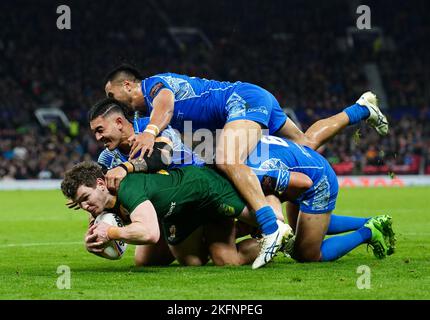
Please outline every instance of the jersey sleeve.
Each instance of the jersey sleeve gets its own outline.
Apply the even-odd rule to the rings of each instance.
[[[152,103],[154,99],[159,93],[162,89],[167,89],[174,93],[174,91],[167,81],[165,81],[162,77],[158,76],[153,76],[144,80],[143,79],[142,89],[144,96]]]
[[[150,118],[148,117],[135,117],[133,120],[133,126],[135,134],[142,133],[145,129],[148,124],[149,124],[150,120]]]
[[[106,149],[102,151],[99,156],[97,162],[108,169],[111,169],[113,165],[114,160],[114,156],[112,152],[111,152],[107,149]]]
[[[259,180],[262,187],[263,191],[267,193],[278,192],[283,192],[287,190],[290,180],[291,174],[289,170],[281,169],[265,169],[251,168],[254,172]]]
[[[118,193],[118,199],[121,205],[131,214],[135,209],[139,205],[145,201],[150,199],[146,191],[146,184],[144,180],[138,177],[144,173],[135,173],[127,175],[121,183]]]

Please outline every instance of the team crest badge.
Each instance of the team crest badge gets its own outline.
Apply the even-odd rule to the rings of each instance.
[[[170,236],[168,238],[169,241],[173,241],[175,239],[176,235],[176,227],[177,226],[173,225],[169,227]]]

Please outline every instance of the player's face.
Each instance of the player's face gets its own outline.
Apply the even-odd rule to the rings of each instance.
[[[105,88],[106,96],[112,98],[113,98],[125,104],[130,107],[132,107],[133,101],[133,97],[131,88],[128,82],[126,83],[119,84],[117,83],[113,84],[109,81],[106,85]]]
[[[106,84],[105,88],[105,92],[107,97],[113,98],[125,104],[133,110],[138,110],[145,111],[145,100],[141,90],[140,83],[138,82],[132,82],[124,79],[124,82],[120,84],[116,83],[114,84],[110,81]]]
[[[107,202],[107,198],[108,192],[106,187],[102,182],[98,182],[95,188],[89,187],[82,185],[77,189],[76,198],[75,202],[77,202],[81,208],[85,210],[91,214],[95,218],[104,211],[104,208]]]
[[[114,114],[103,117],[99,116],[90,122],[90,127],[95,136],[96,140],[102,142],[107,149],[113,150],[119,146],[121,142],[122,136],[122,122],[118,116],[115,112]]]

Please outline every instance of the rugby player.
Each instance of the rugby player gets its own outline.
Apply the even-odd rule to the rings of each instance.
[[[234,83],[203,79],[170,73],[160,74],[144,79],[137,70],[129,66],[120,66],[109,73],[105,86],[105,91],[107,95],[127,104],[131,108],[144,111],[151,119],[144,132],[136,137],[130,155],[131,160],[139,150],[142,156],[148,151],[150,156],[153,149],[155,138],[169,123],[174,128],[184,133],[184,124],[187,120],[192,121],[192,130],[203,128],[211,130],[223,129],[218,141],[216,156],[216,164],[229,178],[249,205],[255,212],[259,226],[263,233],[261,252],[253,264],[253,268],[261,267],[273,258],[284,236],[279,232],[275,214],[265,199],[257,178],[250,168],[244,164],[249,152],[254,149],[262,135],[261,128],[267,128],[269,133],[286,137],[298,143],[309,145],[315,147],[317,141],[325,141],[348,124],[353,124],[365,119],[381,134],[386,134],[388,130],[388,122],[377,106],[374,95],[369,92],[361,96],[357,103],[347,108],[343,112],[328,119],[319,121],[309,130],[307,135],[300,131],[291,120],[287,118],[273,95],[259,86],[238,81]]]
[[[157,243],[163,234],[174,257],[182,264],[189,265],[204,265],[207,261],[208,252],[211,248],[207,235],[203,238],[203,226],[213,223],[217,223],[224,219],[232,219],[236,218],[250,225],[257,226],[254,214],[247,209],[245,203],[228,180],[209,167],[187,166],[157,173],[137,173],[129,174],[122,180],[117,195],[108,190],[101,166],[94,162],[84,162],[76,165],[66,173],[61,188],[64,195],[95,217],[106,211],[118,213],[127,226],[119,228],[102,222],[89,228],[96,236],[96,244],[100,249],[93,248],[92,252],[100,252],[103,245],[111,239],[120,239],[128,243],[140,245]],[[290,234],[292,230],[288,225],[278,222],[283,233]],[[290,183],[293,188],[294,177],[300,177],[302,173],[293,173]],[[254,260],[240,261],[241,264],[250,263]],[[253,251],[248,244],[244,251]],[[259,249],[257,245],[257,250],[253,256],[258,255]]]
[[[289,200],[287,207],[288,221],[295,231],[295,237],[292,255],[295,259],[305,262],[322,261],[334,261],[349,252],[360,244],[367,243],[371,246],[376,257],[382,259],[394,252],[396,239],[392,227],[392,218],[387,215],[382,215],[371,218],[364,218],[332,215],[338,195],[338,184],[336,175],[327,160],[320,154],[308,147],[302,146],[284,138],[272,136],[263,136],[255,149],[251,153],[245,164],[253,169],[261,183],[265,193],[276,194],[282,201]],[[313,185],[293,200],[286,192],[289,186],[289,178],[290,174],[300,172],[311,179]],[[334,236],[324,240],[326,234],[340,234],[349,231],[353,231],[347,234]],[[264,157],[261,150],[269,150],[268,156]],[[258,159],[255,163],[249,159]]]

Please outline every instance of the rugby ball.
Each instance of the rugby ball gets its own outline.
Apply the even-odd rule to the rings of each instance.
[[[125,252],[128,244],[121,240],[110,240],[106,245],[103,252],[98,255],[111,260],[117,260],[121,258]],[[124,225],[121,219],[118,215],[111,213],[102,213],[95,219],[94,224],[97,224],[101,222],[104,222],[113,226],[118,227],[123,227]]]

